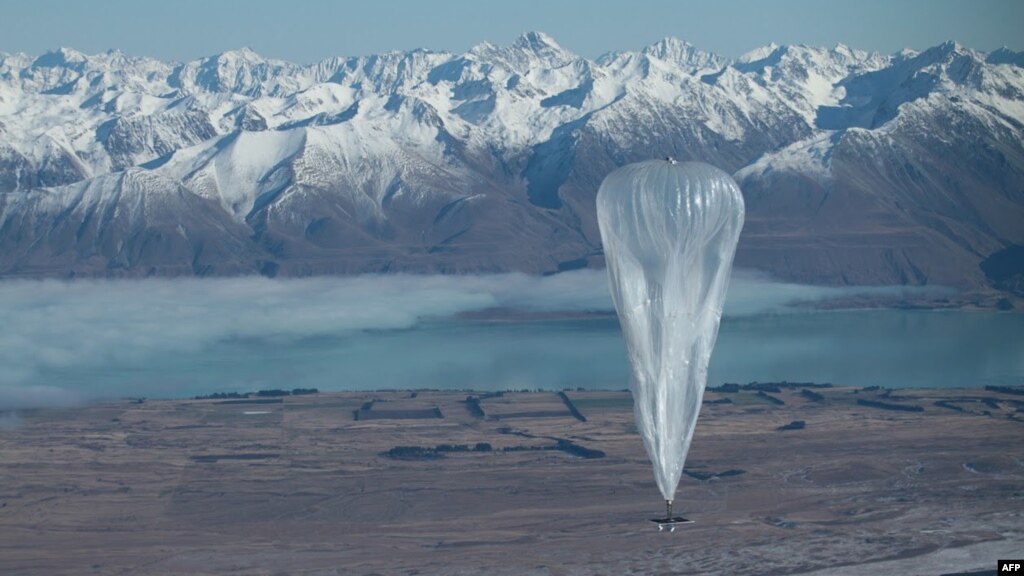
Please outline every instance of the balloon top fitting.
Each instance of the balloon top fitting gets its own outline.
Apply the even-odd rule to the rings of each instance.
[[[677,160],[674,157],[670,156],[666,156],[665,160],[671,164],[673,165],[677,164]]]

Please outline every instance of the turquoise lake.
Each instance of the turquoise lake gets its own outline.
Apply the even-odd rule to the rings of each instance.
[[[164,398],[276,388],[317,388],[324,391],[422,388],[487,390],[584,388],[621,389],[628,387],[629,365],[603,271],[581,271],[543,278],[512,274],[474,277],[392,276],[274,280],[255,278],[160,280],[0,281],[0,409],[70,405],[102,398],[135,397]],[[973,387],[1024,384],[1024,314],[969,311],[876,310],[824,311],[806,305],[855,293],[890,294],[893,288],[822,288],[779,283],[741,271],[735,273],[710,368],[709,385],[789,380],[856,386],[911,387]]]

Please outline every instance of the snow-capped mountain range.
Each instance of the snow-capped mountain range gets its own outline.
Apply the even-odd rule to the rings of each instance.
[[[534,31],[503,47],[484,43],[460,55],[422,50],[326,60],[305,66],[262,57],[245,48],[186,63],[169,63],[115,52],[88,56],[67,48],[39,56],[0,53],[0,276],[114,276],[238,274],[297,275],[391,271],[432,272],[556,271],[603,263],[593,200],[602,177],[619,165],[656,156],[704,160],[734,173],[747,198],[748,220],[736,262],[788,279],[824,283],[988,285],[978,263],[1024,239],[1024,54],[1003,50],[985,54],[950,42],[924,51],[882,55],[839,47],[767,46],[731,61],[670,38],[636,52],[611,53],[592,61],[573,54],[548,36]]]

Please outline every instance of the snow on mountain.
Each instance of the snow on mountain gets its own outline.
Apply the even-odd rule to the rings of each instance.
[[[0,255],[0,265],[9,276],[34,276],[51,274],[56,268],[71,276],[78,270],[102,269],[106,275],[119,276],[202,274],[214,267],[224,273],[242,274],[251,271],[253,254],[247,228],[232,222],[209,201],[200,198],[175,182],[148,171],[132,168],[121,172],[105,174],[72,185],[37,190],[30,194],[3,197],[0,231],[3,235],[4,250]],[[39,229],[39,236],[10,232]]]
[[[792,46],[780,46],[774,44],[754,50],[742,56],[732,67],[773,93],[779,99],[787,103],[803,116],[808,123],[814,125],[815,114],[819,107],[834,104],[842,97],[842,91],[838,84],[844,79],[885,67],[889,62],[889,58],[876,54],[853,50],[841,44],[831,49],[818,48],[800,45]]]
[[[643,49],[641,54],[674,64],[695,75],[704,72],[712,72],[720,69],[727,64],[727,60],[715,54],[699,50],[689,43],[673,38],[665,38],[654,44]]]
[[[741,181],[749,178],[762,177],[772,171],[787,171],[799,174],[804,177],[814,178],[823,183],[831,179],[831,158],[834,146],[841,135],[837,132],[823,131],[807,139],[796,142],[780,150],[767,153],[756,161],[741,169],[735,173],[735,178]]]
[[[625,162],[668,155],[705,160],[736,172],[754,210],[738,261],[787,277],[821,282],[926,283],[941,277],[942,253],[963,261],[960,284],[984,285],[980,271],[965,269],[1001,246],[1024,243],[1023,233],[1006,222],[1020,214],[1024,80],[1021,54],[1003,49],[985,55],[953,43],[887,56],[847,48],[767,45],[731,61],[671,37],[635,52],[610,53],[592,61],[574,54],[543,33],[531,31],[505,47],[483,43],[461,54],[420,50],[327,60],[304,66],[267,58],[245,48],[184,63],[168,63],[113,51],[89,56],[65,47],[43,55],[0,54],[0,263],[0,274],[284,273],[305,274],[383,270],[544,272],[601,263],[600,241],[593,215],[593,197],[604,174]],[[885,241],[909,247],[898,256],[851,247],[875,233],[880,223],[903,234]],[[155,213],[170,219],[180,209],[188,241],[175,228],[149,221]],[[941,183],[920,170],[952,164],[964,166]],[[834,207],[860,224],[821,228]],[[802,265],[781,239],[804,237]],[[970,227],[949,222],[956,210],[970,210]],[[160,212],[134,208],[167,197]],[[80,216],[81,234],[67,232],[73,214]],[[933,196],[949,197],[936,220]],[[150,225],[162,235],[159,241],[140,232]],[[131,251],[144,235],[152,248]],[[151,246],[167,247],[159,257]]]
[[[989,283],[978,264],[987,257],[1024,241],[1024,119],[1021,115],[1023,70],[1012,63],[989,64],[986,55],[950,42],[921,52],[896,55],[886,67],[849,76],[836,83],[842,96],[837,103],[818,107],[816,121],[821,133],[766,155],[736,174],[747,196],[751,218],[741,263],[754,261],[780,275],[801,280],[828,278],[838,282],[935,284],[983,286]],[[799,231],[797,243],[777,233],[786,229]]]
[[[191,62],[176,68],[168,80],[169,84],[185,93],[207,92],[214,93],[230,93],[253,97],[266,96],[274,97],[292,93],[306,88],[312,82],[309,73],[305,68],[284,61],[265,59],[248,48],[242,48]]]

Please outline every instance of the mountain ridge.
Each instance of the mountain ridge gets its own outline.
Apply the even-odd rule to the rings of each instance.
[[[305,66],[263,57],[245,48],[178,64],[111,51],[93,56],[65,48],[39,56],[0,54],[0,276],[143,276],[151,274],[327,274],[393,271],[461,273],[511,271],[542,273],[603,264],[592,199],[603,176],[623,163],[666,155],[707,161],[735,174],[747,198],[749,219],[736,261],[788,280],[832,284],[942,284],[979,292],[992,289],[979,262],[1024,240],[1024,71],[1022,54],[1003,49],[986,54],[950,42],[919,52],[884,55],[838,46],[768,45],[732,61],[669,37],[636,52],[612,52],[592,61],[571,53],[546,34],[531,31],[504,47],[483,43],[460,54],[423,50],[329,59]],[[187,243],[155,224],[159,239],[141,233],[154,215],[127,209],[127,196],[101,193],[91,205],[53,200],[75,198],[91,186],[106,190],[112,175],[129,173],[164,199],[161,218],[180,210]],[[101,205],[132,220],[96,234],[60,232],[72,221],[84,229],[121,220],[95,219]],[[145,185],[135,183],[132,194],[148,195]],[[166,252],[131,245],[144,240]]]

